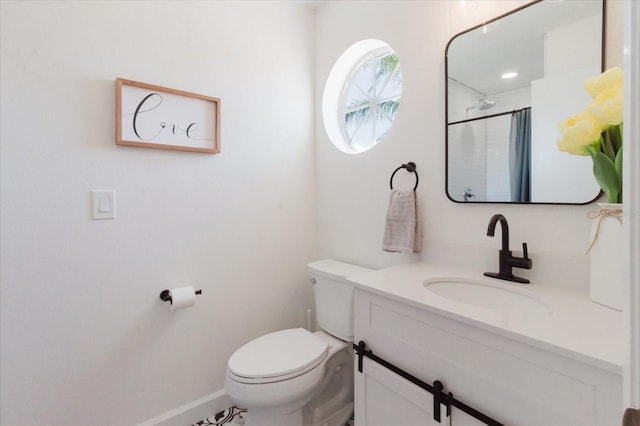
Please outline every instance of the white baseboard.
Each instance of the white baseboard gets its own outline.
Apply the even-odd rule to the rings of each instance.
[[[138,426],[188,426],[213,415],[232,406],[233,405],[223,389],[199,399],[172,410],[157,417],[139,424]]]

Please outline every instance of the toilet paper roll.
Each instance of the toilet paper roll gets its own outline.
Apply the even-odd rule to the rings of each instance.
[[[186,287],[176,288],[169,291],[171,298],[171,305],[170,310],[173,311],[179,309],[193,306],[195,304],[196,296],[195,290],[193,286],[188,286]]]

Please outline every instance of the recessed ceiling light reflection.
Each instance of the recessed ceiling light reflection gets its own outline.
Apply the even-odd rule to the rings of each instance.
[[[458,6],[462,11],[464,16],[466,16],[472,14],[477,8],[478,10],[478,0],[468,1],[470,0],[459,0],[458,2]]]
[[[501,78],[504,79],[510,79],[514,78],[519,74],[516,72],[507,72],[503,74],[502,74]]]

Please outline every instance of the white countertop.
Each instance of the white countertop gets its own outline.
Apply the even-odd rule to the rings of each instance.
[[[390,267],[348,278],[356,287],[435,313],[523,342],[582,361],[618,374],[622,374],[623,356],[623,322],[622,313],[592,302],[588,294],[535,282],[522,284],[484,277],[482,271],[423,263],[413,263]],[[545,309],[523,312],[507,312],[475,306],[445,298],[425,289],[424,283],[428,278],[457,277],[489,282],[491,286],[496,286],[522,293],[527,293],[543,302]]]

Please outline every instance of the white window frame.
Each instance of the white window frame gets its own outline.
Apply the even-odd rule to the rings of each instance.
[[[348,135],[344,116],[346,92],[349,80],[356,74],[361,66],[373,55],[377,58],[383,53],[397,54],[387,43],[379,40],[367,39],[354,44],[341,55],[334,65],[326,81],[322,102],[322,110],[323,122],[326,133],[333,145],[341,151],[350,154],[357,154],[368,150],[381,141],[386,134],[367,148],[360,149],[352,145]]]

